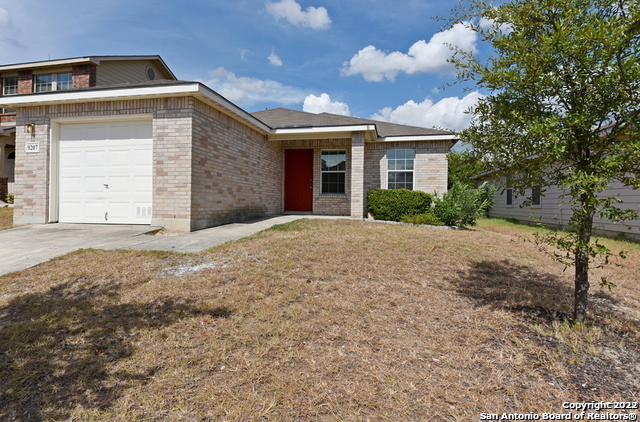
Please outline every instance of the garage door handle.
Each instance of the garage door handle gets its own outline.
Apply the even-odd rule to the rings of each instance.
[[[108,212],[105,212],[105,221],[108,221]]]
[[[104,184],[104,187],[107,189],[109,189],[109,185],[108,184]]]

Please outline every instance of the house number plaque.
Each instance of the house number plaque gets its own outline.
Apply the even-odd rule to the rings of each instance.
[[[25,149],[26,153],[37,153],[40,151],[39,146],[39,142],[27,142],[25,145]]]

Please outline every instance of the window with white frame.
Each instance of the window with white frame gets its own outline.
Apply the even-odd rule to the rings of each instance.
[[[322,194],[344,194],[346,191],[346,151],[341,150],[339,151],[322,151],[321,156],[322,167],[321,170],[322,185],[321,190]]]
[[[387,151],[388,189],[406,189],[413,190],[415,153],[413,149],[389,149]]]
[[[72,72],[64,73],[41,75],[34,75],[34,92],[44,92],[64,90],[68,90],[72,88]]]
[[[16,77],[11,77],[7,78],[3,78],[3,90],[2,94],[6,96],[7,95],[17,95],[18,93],[18,78]]]

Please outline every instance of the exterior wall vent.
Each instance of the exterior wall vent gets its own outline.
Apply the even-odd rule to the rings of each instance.
[[[146,75],[147,79],[151,81],[155,80],[156,76],[155,72],[152,68],[148,67],[146,69]]]

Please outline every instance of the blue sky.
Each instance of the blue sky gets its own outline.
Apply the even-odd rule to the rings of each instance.
[[[382,0],[184,0],[180,2],[160,0],[68,0],[61,2],[38,0],[0,1],[0,63],[6,64],[94,55],[160,55],[180,80],[201,81],[249,112],[278,107],[315,112],[322,111],[413,125],[461,130],[468,124],[469,116],[463,112],[476,101],[480,94],[461,85],[440,89],[455,80],[454,70],[446,61],[451,51],[443,44],[450,43],[470,49],[479,49],[476,35],[461,27],[444,31],[444,22],[432,17],[447,17],[454,3],[434,0],[405,0],[398,2]]]

